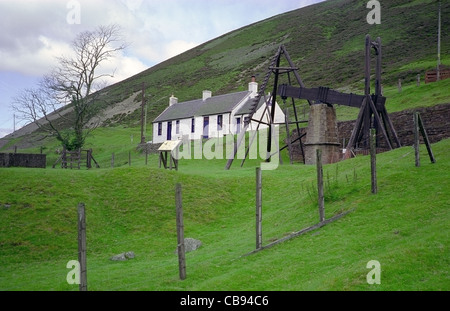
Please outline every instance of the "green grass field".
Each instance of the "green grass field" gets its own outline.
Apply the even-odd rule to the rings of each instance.
[[[448,213],[449,201],[449,139],[432,146],[438,163],[431,164],[422,145],[422,167],[415,168],[413,148],[406,147],[378,155],[378,195],[372,195],[370,189],[370,159],[363,156],[324,167],[326,218],[351,209],[350,214],[322,228],[247,257],[241,257],[255,248],[255,167],[259,164],[258,160],[247,161],[242,169],[236,162],[230,171],[224,171],[225,160],[181,160],[179,172],[158,169],[157,155],[150,156],[147,167],[142,159],[131,166],[87,170],[35,169],[1,169],[0,174],[1,185],[0,192],[0,255],[3,261],[0,276],[0,290],[78,290],[78,286],[66,283],[68,261],[77,259],[77,204],[86,203],[88,264],[88,290],[371,290],[448,290],[450,286],[448,271],[449,263]],[[315,166],[291,165],[286,164],[273,171],[263,171],[263,245],[318,222],[315,183]],[[200,239],[204,244],[199,250],[187,254],[187,280],[179,281],[176,248],[175,204],[174,189],[177,182],[182,184],[185,221],[185,237]],[[368,285],[366,263],[377,259],[381,265],[381,285]],[[134,251],[137,258],[124,262],[111,262],[109,257],[127,251]]]

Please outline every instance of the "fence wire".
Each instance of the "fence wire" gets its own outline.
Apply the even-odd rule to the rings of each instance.
[[[100,252],[88,248],[88,289],[103,290],[102,284],[109,290],[121,290],[125,291],[143,288],[148,289],[155,288],[152,275],[163,276],[170,281],[178,278],[178,264],[176,252],[176,233],[173,237],[173,244],[167,247],[168,251],[163,254],[152,254],[152,242],[155,238],[150,231],[149,235],[130,239],[122,239],[113,242],[109,241],[104,247],[110,249],[116,249],[132,245],[141,245],[140,249],[148,248],[148,254],[144,255],[137,253],[136,258],[142,257],[149,262],[136,261],[131,264],[112,263],[109,258],[100,259],[97,254],[90,258],[89,252]],[[37,263],[10,263],[5,265],[0,274],[0,290],[6,290],[10,291],[27,289],[28,287],[47,289],[55,278],[59,280],[58,284],[50,288],[67,288],[66,281],[66,276],[69,271],[66,265],[69,260],[76,260],[78,252],[75,248],[69,258],[57,258],[38,261],[38,266],[55,267],[52,271],[36,269]],[[255,249],[254,218],[249,217],[248,222],[250,229],[239,228],[243,231],[242,241],[237,245],[231,241],[227,244],[226,239],[218,243],[209,243],[204,241],[214,241],[218,238],[225,238],[216,232],[202,233],[202,236],[195,237],[203,242],[202,247],[211,255],[199,254],[188,255],[187,274],[189,278],[189,267],[197,265],[206,266],[230,264]],[[333,183],[352,183],[353,191],[370,193],[371,183],[370,178],[358,178],[365,173],[370,172],[370,164],[366,167],[356,166],[343,170],[338,162],[337,168],[329,169],[324,167],[324,186],[325,192],[330,191]],[[20,282],[5,284],[6,277],[5,273],[12,274],[17,270],[27,271],[26,284]],[[331,218],[335,213],[348,209],[348,202],[332,202],[332,209],[326,203],[326,219]],[[388,167],[392,164],[413,154],[415,149],[411,148],[397,157],[385,162],[377,161],[377,171]],[[318,223],[318,209],[304,219],[304,225],[299,224],[298,230]],[[317,197],[314,191],[316,179],[312,178],[303,182],[312,184],[310,191],[306,186],[298,190],[304,192],[311,191],[310,197],[312,206]],[[43,225],[40,221],[14,224],[21,228],[32,228]],[[108,224],[112,226],[120,224],[127,227],[127,220],[119,219]],[[274,236],[283,237],[284,232],[277,233],[273,230],[267,230]],[[317,211],[317,221],[309,223],[313,216]],[[78,285],[72,285],[69,290],[78,290]],[[93,242],[89,235],[89,224],[88,227],[88,243]],[[332,170],[339,170],[333,177]],[[267,240],[263,240],[263,246],[268,244]],[[128,248],[123,251],[134,251]],[[76,218],[72,224],[76,226]],[[263,219],[267,223],[271,219]],[[123,278],[123,284],[118,285]],[[331,173],[331,178],[326,177]],[[253,207],[249,214],[253,213]],[[129,283],[124,282],[131,279]],[[351,181],[346,176],[350,176]],[[117,270],[122,271],[117,274]]]

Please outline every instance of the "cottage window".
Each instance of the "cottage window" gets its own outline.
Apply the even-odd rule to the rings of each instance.
[[[179,134],[180,125],[180,121],[178,119],[176,122],[176,134]]]
[[[195,118],[192,118],[191,121],[191,133],[195,133]]]
[[[158,124],[158,136],[161,136],[162,134],[162,124],[160,121]]]
[[[217,118],[217,131],[221,131],[222,130],[223,122],[223,115],[218,115]]]

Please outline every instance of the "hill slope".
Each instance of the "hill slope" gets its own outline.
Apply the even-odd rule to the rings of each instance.
[[[408,146],[377,156],[378,180],[378,195],[370,194],[370,158],[365,156],[324,167],[325,185],[325,211],[327,219],[344,211],[352,211],[339,220],[322,228],[247,257],[241,257],[255,248],[255,222],[254,193],[256,160],[243,167],[224,172],[225,160],[207,161],[183,160],[179,172],[157,169],[158,156],[151,156],[149,167],[141,165],[111,169],[89,170],[58,170],[2,169],[0,193],[0,256],[2,260],[0,290],[78,290],[78,286],[66,284],[67,262],[77,258],[77,203],[86,203],[87,227],[88,289],[93,290],[363,290],[449,290],[449,185],[448,175],[441,173],[450,170],[449,139],[432,145],[437,162],[431,165],[426,156],[426,149],[422,146],[422,167],[414,167],[414,150]],[[315,188],[315,166],[283,165],[277,171],[263,171],[263,245],[319,222]],[[187,254],[187,280],[179,281],[177,263],[174,186],[179,182],[183,187],[183,204],[185,219],[185,236],[201,240],[203,244],[199,250]],[[367,263],[375,259],[381,263],[381,285],[370,285],[366,283]],[[109,257],[127,251],[134,251],[137,258],[124,262],[111,262]]]
[[[388,85],[395,84],[400,77],[405,82],[415,81],[417,74],[421,74],[423,82],[425,70],[434,68],[436,64],[437,28],[437,5],[435,1],[424,0],[418,1],[382,1],[382,21],[380,25],[369,25],[366,21],[366,16],[369,11],[366,7],[367,1],[334,0],[321,3],[273,17],[226,34],[199,46],[106,89],[106,95],[111,104],[128,96],[132,90],[139,92],[144,81],[147,87],[146,94],[149,100],[149,117],[150,121],[167,106],[169,97],[174,94],[182,101],[199,98],[202,90],[207,89],[216,94],[245,90],[252,74],[260,80],[264,77],[270,60],[281,43],[285,45],[292,59],[299,68],[299,72],[306,85],[312,87],[321,85],[337,88],[351,85],[360,92],[363,88],[364,54],[364,36],[369,33],[373,38],[381,37],[383,46],[383,84]],[[450,65],[450,25],[444,22],[442,26],[441,55],[443,64]],[[139,124],[139,111],[129,114],[127,110],[122,117],[128,114],[127,120]],[[450,14],[450,3],[442,3],[443,22]]]
[[[396,85],[398,78],[402,79],[404,84],[415,81],[417,74],[421,74],[423,82],[425,71],[436,67],[437,26],[437,2],[430,0],[395,0],[383,1],[381,9],[382,19],[380,25],[369,25],[365,19],[369,11],[366,7],[367,0],[335,0],[321,3],[275,16],[231,32],[201,45],[144,71],[121,82],[103,89],[97,103],[105,109],[104,126],[119,124],[138,125],[140,121],[139,103],[141,99],[142,83],[145,83],[148,106],[148,124],[167,107],[169,98],[173,93],[181,102],[201,97],[202,90],[207,89],[212,91],[214,95],[246,89],[251,76],[255,74],[258,80],[262,80],[266,73],[269,61],[281,43],[285,45],[303,80],[308,87],[322,86],[351,89],[355,92],[363,92],[364,52],[364,36],[369,33],[372,38],[381,37],[383,46],[383,86]],[[446,22],[450,13],[450,2],[442,1],[442,21],[441,56],[443,64],[450,65],[450,24]]]

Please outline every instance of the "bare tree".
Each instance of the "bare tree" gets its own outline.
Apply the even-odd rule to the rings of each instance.
[[[27,89],[23,91],[14,99],[13,108],[21,118],[35,124],[41,129],[55,136],[67,150],[76,150],[83,146],[86,138],[96,125],[87,123],[98,113],[98,105],[93,104],[97,98],[94,94],[105,85],[101,78],[112,77],[114,73],[108,74],[102,74],[98,73],[99,66],[104,62],[114,57],[116,53],[124,49],[126,45],[122,39],[119,26],[115,25],[100,26],[93,31],[81,32],[72,43],[73,57],[64,56],[57,58],[58,65],[48,74],[44,76],[37,89]]]

